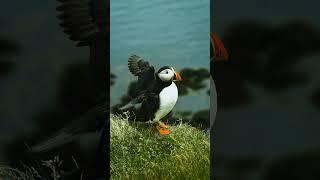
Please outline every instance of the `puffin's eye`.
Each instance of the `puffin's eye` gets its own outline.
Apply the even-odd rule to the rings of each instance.
[[[167,74],[170,72],[166,71],[166,75]]]

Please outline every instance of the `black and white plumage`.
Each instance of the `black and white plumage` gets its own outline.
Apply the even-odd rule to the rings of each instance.
[[[129,58],[128,65],[129,70],[133,75],[138,77],[138,83],[137,87],[138,93],[137,97],[134,97],[128,104],[121,108],[121,110],[131,110],[135,113],[133,117],[136,121],[148,121],[155,122],[159,121],[167,116],[171,114],[171,112],[177,101],[178,97],[178,89],[174,81],[180,81],[181,77],[179,73],[175,71],[173,67],[167,66],[162,66],[156,73],[153,66],[149,65],[149,63],[136,55],[134,55]]]

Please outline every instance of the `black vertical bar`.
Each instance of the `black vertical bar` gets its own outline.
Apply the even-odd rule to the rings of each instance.
[[[109,124],[109,111],[110,89],[110,27],[110,0],[93,0],[93,8],[95,19],[99,19],[98,25],[101,31],[97,35],[90,49],[90,63],[93,71],[92,73],[94,78],[92,83],[96,84],[95,91],[98,97],[102,99],[98,100],[106,105],[103,106],[105,111],[104,116],[105,120],[104,121],[101,134],[100,141],[97,163],[101,164],[96,172],[103,172],[103,177],[106,177],[108,180],[110,163],[109,158],[110,129]]]

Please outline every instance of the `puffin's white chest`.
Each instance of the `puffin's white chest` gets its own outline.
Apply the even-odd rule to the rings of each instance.
[[[158,110],[155,114],[155,118],[152,120],[157,121],[158,121],[165,116],[172,110],[176,103],[178,98],[178,91],[177,87],[173,81],[172,84],[169,86],[165,88],[160,92],[159,97],[160,101],[160,105]]]

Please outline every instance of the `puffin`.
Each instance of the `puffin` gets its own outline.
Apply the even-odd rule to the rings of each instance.
[[[66,147],[66,145],[72,142],[80,142],[90,137],[90,144],[82,147],[79,153],[72,154],[79,162],[80,168],[76,167],[61,174],[61,179],[79,179],[80,176],[83,179],[99,179],[107,177],[108,173],[106,170],[109,166],[109,155],[107,149],[109,149],[109,94],[108,80],[106,73],[109,73],[110,63],[110,35],[110,24],[109,20],[110,4],[110,0],[56,0],[57,4],[56,11],[61,29],[68,37],[71,41],[75,42],[77,47],[88,47],[90,57],[88,62],[89,74],[93,97],[92,101],[88,105],[88,109],[80,114],[55,133],[45,139],[45,140],[31,146],[28,152],[31,155],[32,159],[39,154],[46,154],[56,152]]]
[[[175,83],[177,81],[181,81],[182,79],[181,75],[171,66],[163,66],[157,71],[155,71],[155,68],[142,58],[136,55],[131,55],[128,60],[128,68],[131,74],[138,77],[137,88],[138,94],[136,97],[132,98],[130,102],[124,106],[119,109],[122,110],[129,110],[130,114],[129,120],[133,120],[148,123],[155,125],[160,134],[167,135],[171,133],[168,125],[162,123],[162,120],[171,116],[172,115],[172,111],[178,99],[178,89]]]
[[[210,99],[211,97],[210,104],[210,125],[208,130],[207,131],[208,134],[210,134],[210,132],[213,128],[217,111],[217,97],[216,86],[214,81],[213,70],[214,63],[221,61],[227,61],[229,58],[229,54],[224,45],[222,41],[214,32],[210,32],[210,44],[211,48],[210,48],[212,51],[210,59],[210,75],[211,73],[210,80]]]

